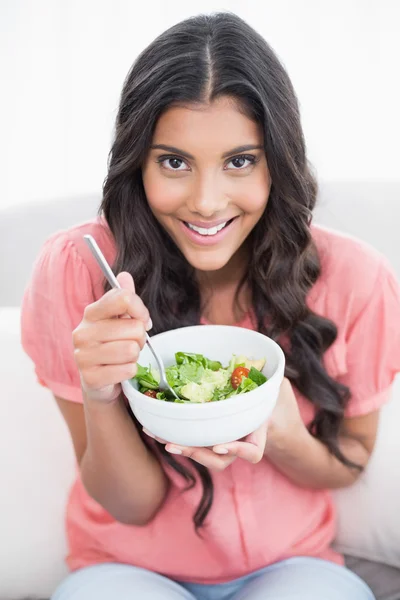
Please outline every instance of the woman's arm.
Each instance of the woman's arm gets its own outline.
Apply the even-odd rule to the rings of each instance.
[[[313,488],[339,488],[349,486],[355,481],[362,471],[348,467],[331,454],[325,445],[311,435],[303,424],[299,423],[291,435],[285,435],[271,427],[268,432],[268,436],[264,454],[278,469],[299,486]],[[343,420],[342,433],[339,438],[339,447],[346,458],[362,467],[366,466],[373,449],[376,437],[379,417],[379,410],[366,415]]]
[[[133,377],[137,371],[137,360],[146,338],[146,330],[152,327],[148,311],[136,293],[131,275],[125,271],[116,277],[122,289],[111,289],[96,301],[86,306],[82,320],[72,332],[72,338],[75,361],[79,371],[83,398],[83,408],[74,410],[66,409],[65,402],[58,401],[69,426],[75,447],[78,451],[83,482],[89,494],[117,520],[126,524],[145,525],[154,517],[165,497],[168,488],[167,479],[160,464],[141,439],[124,403],[120,382]]]
[[[137,431],[120,396],[116,401],[109,403],[102,403],[85,398],[84,405],[73,403],[65,399],[55,398],[69,428],[80,467],[82,480],[87,492],[117,520],[123,523],[133,525],[144,525],[152,519],[160,507],[168,490],[168,482],[161,466],[154,455],[146,448]]]
[[[254,464],[266,457],[279,470],[299,486],[314,488],[338,488],[347,486],[354,482],[362,471],[347,467],[331,454],[325,445],[310,434],[302,420],[294,392],[289,380],[285,378],[282,383],[277,403],[269,420],[256,431],[243,440],[216,446],[212,449],[202,448],[187,448],[166,443],[166,449],[173,452],[179,451],[182,455],[193,459],[211,469],[222,470],[226,468],[238,457]],[[379,418],[379,410],[367,415],[344,420],[341,434],[338,441],[341,450],[348,459],[362,467],[366,465],[374,446]]]

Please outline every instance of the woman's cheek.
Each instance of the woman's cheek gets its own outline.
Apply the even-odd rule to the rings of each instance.
[[[154,181],[145,186],[146,195],[150,206],[153,212],[164,214],[171,214],[175,212],[185,204],[186,192],[184,186],[176,184],[179,182],[174,181],[174,182],[166,180],[167,181],[160,182]]]
[[[269,186],[252,183],[247,182],[247,185],[239,186],[231,193],[231,202],[242,210],[243,213],[250,214],[263,212],[267,204],[270,190]]]

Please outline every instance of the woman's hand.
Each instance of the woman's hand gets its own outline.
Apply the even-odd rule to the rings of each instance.
[[[165,444],[166,450],[173,454],[178,454],[194,460],[212,470],[221,471],[230,465],[237,457],[256,465],[268,453],[268,449],[273,448],[275,444],[282,444],[287,436],[296,435],[297,431],[304,427],[293,390],[289,380],[285,378],[282,383],[277,403],[270,419],[255,431],[241,440],[220,445],[209,448],[187,447],[175,445],[160,439],[156,438],[159,442]],[[150,432],[144,430],[150,437],[154,437]]]
[[[264,423],[261,427],[246,437],[239,441],[216,446],[212,448],[196,447],[187,447],[169,443],[159,438],[155,437],[148,431],[144,429],[145,433],[159,442],[165,444],[166,450],[172,454],[177,454],[190,458],[212,470],[218,471],[222,471],[231,464],[237,458],[241,458],[253,464],[259,463],[263,456],[266,442],[267,432],[267,423]]]
[[[136,362],[145,342],[146,329],[151,329],[149,312],[135,292],[134,282],[130,274],[122,271],[117,277],[122,289],[113,289],[104,294],[100,299],[86,307],[82,321],[73,332],[74,357],[80,372],[82,387],[88,399],[109,403],[117,399],[121,392],[120,382],[133,377],[137,370]]]

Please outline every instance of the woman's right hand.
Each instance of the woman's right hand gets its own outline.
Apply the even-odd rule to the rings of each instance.
[[[113,289],[108,291],[99,299],[85,308],[83,319],[73,333],[74,356],[80,373],[82,388],[88,399],[109,403],[117,399],[121,392],[121,381],[132,378],[136,373],[138,356],[146,341],[146,333],[152,326],[148,310],[135,292],[135,286],[131,275],[126,272],[122,272],[116,277],[122,289]]]

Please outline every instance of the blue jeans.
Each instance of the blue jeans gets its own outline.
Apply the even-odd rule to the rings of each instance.
[[[374,595],[366,584],[356,575],[346,568],[320,559],[304,557],[295,557],[274,564],[244,577],[223,584],[191,584],[174,581],[153,572],[132,566],[112,563],[101,564],[85,568],[74,572],[67,577],[52,596],[51,600],[278,600],[375,600]]]

